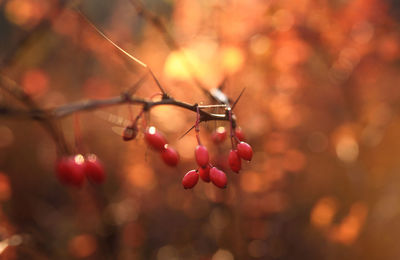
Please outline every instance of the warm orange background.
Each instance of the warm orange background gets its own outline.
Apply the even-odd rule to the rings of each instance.
[[[182,55],[192,64],[195,76],[210,90],[226,79],[225,92],[233,99],[246,89],[234,112],[254,151],[252,163],[245,163],[239,176],[226,168],[229,188],[220,190],[211,184],[199,183],[192,191],[181,188],[181,177],[196,166],[193,156],[196,140],[193,133],[178,139],[195,121],[196,114],[174,107],[158,107],[151,111],[151,123],[159,128],[182,156],[178,168],[169,168],[163,164],[157,153],[147,149],[142,136],[131,142],[124,142],[112,131],[114,123],[103,119],[108,112],[129,119],[129,108],[125,105],[79,114],[82,132],[82,153],[95,152],[105,165],[108,177],[106,183],[100,186],[88,184],[81,189],[66,187],[58,182],[53,169],[57,154],[56,144],[36,121],[0,116],[0,256],[4,259],[203,259],[222,260],[245,259],[400,259],[400,117],[400,4],[395,1],[371,0],[286,0],[282,1],[244,0],[219,1],[205,0],[146,1],[146,7],[161,19],[181,47],[182,51],[170,51],[156,27],[138,15],[129,1],[83,0],[80,9],[99,29],[133,55],[149,65],[170,95],[185,102],[209,104],[207,97],[197,88]],[[70,6],[75,4],[57,0],[0,0],[0,63],[2,74],[16,81],[44,109],[88,98],[106,98],[118,95],[134,83],[144,72],[143,68],[123,57],[83,19]],[[209,149],[215,162],[223,166],[230,147],[228,140],[219,148],[211,143],[210,134],[221,122],[212,122],[201,125],[201,138]],[[59,121],[70,147],[74,147],[74,117],[69,116]],[[0,89],[0,105],[23,109],[22,104]],[[155,84],[149,78],[136,94],[148,98],[158,91]],[[140,112],[136,105],[133,114]]]

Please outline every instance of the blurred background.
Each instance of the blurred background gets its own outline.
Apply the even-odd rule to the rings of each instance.
[[[169,106],[151,109],[150,123],[158,127],[182,156],[177,168],[166,167],[157,153],[147,149],[142,136],[131,142],[124,142],[113,132],[115,120],[103,120],[109,113],[129,120],[129,107],[125,105],[79,113],[82,141],[81,153],[95,153],[104,162],[108,180],[102,185],[87,184],[80,189],[63,186],[55,176],[54,167],[58,146],[37,121],[0,115],[0,259],[204,259],[221,260],[244,259],[400,259],[400,166],[400,4],[394,0],[270,0],[186,0],[144,1],[145,9],[159,18],[181,48],[170,49],[159,26],[140,16],[130,0],[84,0],[79,2],[56,0],[0,0],[0,74],[17,82],[41,108],[50,108],[80,100],[108,98],[118,95],[137,81],[145,71],[119,54],[89,23],[83,15],[115,42],[150,66],[171,97],[190,103],[210,104],[210,100],[194,83],[194,76],[209,90],[225,81],[224,92],[234,100],[244,87],[246,89],[234,112],[255,154],[251,163],[245,163],[241,172],[235,175],[225,164],[230,147],[229,141],[218,147],[211,143],[210,133],[218,126],[228,126],[223,122],[210,122],[201,126],[201,137],[211,153],[213,162],[228,174],[228,187],[224,190],[200,181],[193,190],[183,190],[181,183],[182,175],[197,167],[193,157],[196,140],[193,132],[178,139],[195,121],[195,113]],[[57,121],[69,146],[74,148],[74,116],[68,116]],[[27,109],[21,101],[0,89],[0,104],[4,107]],[[148,98],[159,91],[153,81],[148,79],[135,95]],[[132,106],[133,115],[139,113],[140,107]],[[78,6],[83,16],[73,8]]]

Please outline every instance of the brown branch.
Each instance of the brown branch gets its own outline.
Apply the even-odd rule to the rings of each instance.
[[[217,120],[230,121],[229,108],[229,102],[223,102],[211,92],[207,90],[195,76],[194,69],[188,60],[184,59],[186,64],[189,69],[193,79],[198,87],[225,108],[225,114],[215,114],[202,110],[210,107],[208,106],[198,106],[198,104],[190,104],[176,100],[167,95],[155,76],[147,65],[128,53],[112,41],[98,29],[81,13],[88,23],[92,25],[99,34],[116,48],[124,55],[148,70],[153,79],[157,84],[163,94],[161,100],[156,101],[140,98],[132,95],[136,88],[144,81],[144,76],[129,90],[118,96],[100,100],[88,100],[75,102],[49,109],[43,109],[38,106],[30,96],[26,94],[18,84],[7,77],[0,74],[0,88],[9,93],[26,106],[27,110],[16,109],[4,106],[0,106],[0,116],[9,116],[40,121],[42,125],[50,134],[61,149],[61,152],[68,153],[68,149],[63,135],[55,121],[56,120],[80,111],[85,111],[99,109],[106,107],[124,104],[142,105],[144,111],[148,111],[155,106],[166,105],[179,107],[200,114],[200,122],[205,121]],[[145,17],[145,19],[150,20],[160,31],[164,37],[169,47],[174,50],[180,50],[179,45],[168,32],[165,26],[159,18],[145,9],[138,0],[131,0],[138,13]],[[235,122],[230,123],[235,124]]]
[[[59,118],[67,116],[71,114],[79,111],[100,109],[101,108],[118,105],[125,104],[142,105],[144,109],[148,111],[155,106],[168,105],[179,107],[197,113],[197,104],[190,104],[170,98],[171,97],[157,101],[154,101],[133,96],[128,96],[124,94],[120,96],[112,97],[107,99],[97,100],[90,100],[80,101],[55,108],[46,111],[54,118]],[[200,121],[223,120],[230,120],[228,116],[224,114],[218,114],[210,113],[204,110],[200,110]]]
[[[90,19],[83,14],[80,10],[81,9],[75,9],[77,13],[81,15],[81,16],[97,33],[109,43],[117,50],[118,50],[119,54],[123,56],[123,57],[127,57],[132,61],[137,64],[146,69],[146,70],[151,76],[160,90],[164,96],[168,96],[166,92],[162,86],[149,66],[145,63],[139,59],[135,57],[126,51],[107,36],[98,28],[92,23]]]
[[[0,115],[15,116],[27,119],[28,118],[39,120],[59,119],[80,111],[86,111],[99,109],[107,107],[125,104],[142,105],[144,110],[148,111],[155,106],[167,105],[179,107],[193,112],[197,113],[198,104],[190,104],[170,98],[154,101],[133,96],[128,96],[124,94],[123,95],[109,98],[107,99],[96,99],[80,101],[72,103],[49,109],[39,109],[37,108],[29,110],[21,110],[4,107],[0,107]],[[217,120],[228,121],[230,117],[226,114],[214,114],[200,109],[200,121],[208,121]],[[201,106],[201,108],[209,108],[206,106]]]

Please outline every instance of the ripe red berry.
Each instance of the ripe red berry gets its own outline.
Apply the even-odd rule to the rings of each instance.
[[[206,182],[210,182],[210,177],[209,173],[211,168],[210,165],[208,165],[204,168],[203,167],[199,167],[198,172],[202,180]]]
[[[223,142],[224,142],[225,138],[226,140],[227,133],[225,129],[225,127],[218,127],[212,134],[211,136],[212,140],[215,144],[219,144]]]
[[[228,157],[228,161],[229,165],[232,170],[233,171],[237,173],[240,171],[241,167],[241,160],[238,154],[237,150],[231,150]]]
[[[225,188],[227,184],[227,179],[226,174],[222,171],[216,168],[217,167],[212,167],[210,170],[210,179],[214,185],[215,185],[220,188]]]
[[[205,167],[208,165],[209,161],[209,155],[208,151],[206,147],[202,145],[198,145],[195,149],[195,156],[197,164],[201,167]]]
[[[145,133],[145,139],[148,145],[154,149],[158,151],[162,151],[166,148],[164,147],[167,143],[167,142],[164,137],[160,132],[158,132],[154,126],[152,126],[147,129]]]
[[[90,154],[86,156],[86,160],[84,161],[83,166],[84,173],[88,179],[96,183],[102,183],[105,179],[106,175],[105,174],[104,168],[101,162],[97,157],[97,156],[93,154]]]
[[[241,141],[245,141],[245,139],[246,141],[245,136],[241,128],[240,127],[236,127],[235,130],[235,136]]]
[[[161,156],[163,160],[167,165],[171,166],[175,166],[178,164],[179,160],[179,155],[176,150],[171,147],[170,147],[167,145],[166,145],[164,150],[161,152]]]
[[[192,170],[188,172],[187,172],[183,178],[182,180],[182,184],[185,189],[189,189],[194,187],[197,183],[199,178],[199,174],[195,171],[197,170]]]
[[[83,168],[84,158],[83,156],[79,154],[79,155],[68,157],[63,157],[58,160],[56,164],[56,172],[57,176],[62,183],[66,185],[69,185],[79,187],[83,184],[84,180],[85,177]]]
[[[237,151],[239,156],[245,160],[250,161],[252,158],[253,152],[251,147],[248,143],[242,142],[240,142],[237,146]]]
[[[124,141],[129,141],[135,139],[138,133],[138,127],[135,125],[130,125],[126,127],[123,132],[122,137]]]

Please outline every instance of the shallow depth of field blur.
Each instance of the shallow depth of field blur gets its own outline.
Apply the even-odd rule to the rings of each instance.
[[[84,0],[79,2],[55,0],[0,0],[0,73],[13,79],[44,109],[86,99],[101,99],[116,96],[136,82],[146,70],[120,55],[73,7],[78,5],[84,15],[97,27],[131,54],[148,64],[169,94],[176,99],[190,103],[209,104],[210,100],[195,85],[190,70],[182,59],[183,53],[194,69],[193,73],[210,90],[225,81],[225,93],[234,100],[245,87],[246,91],[233,111],[255,153],[251,163],[245,163],[239,175],[224,167],[228,177],[228,186],[224,191],[201,181],[191,190],[184,190],[180,181],[186,172],[195,168],[194,151],[196,141],[193,131],[181,139],[178,138],[195,123],[195,113],[168,105],[151,110],[150,122],[161,130],[180,154],[181,162],[175,169],[164,165],[158,154],[147,148],[141,134],[135,141],[125,142],[113,131],[115,124],[104,118],[108,113],[129,119],[129,107],[125,105],[79,113],[83,153],[96,153],[106,166],[107,180],[103,185],[86,184],[82,189],[67,187],[59,183],[55,175],[56,145],[39,123],[33,120],[0,115],[0,259],[202,259],[222,260],[243,259],[400,259],[400,99],[400,4],[393,0],[286,0],[282,1],[254,0],[217,1],[213,0],[145,0],[146,8],[158,16],[181,47],[181,52],[169,48],[159,30],[137,14],[130,1]],[[201,124],[201,138],[212,154],[213,161],[223,168],[230,148],[229,140],[219,147],[211,143],[210,133],[219,126],[229,126],[224,121]],[[69,145],[74,147],[74,116],[68,116],[58,121]],[[148,78],[135,95],[147,98],[158,92],[155,82]],[[0,106],[25,109],[22,103],[0,89]],[[132,111],[135,116],[141,107],[133,106]]]

